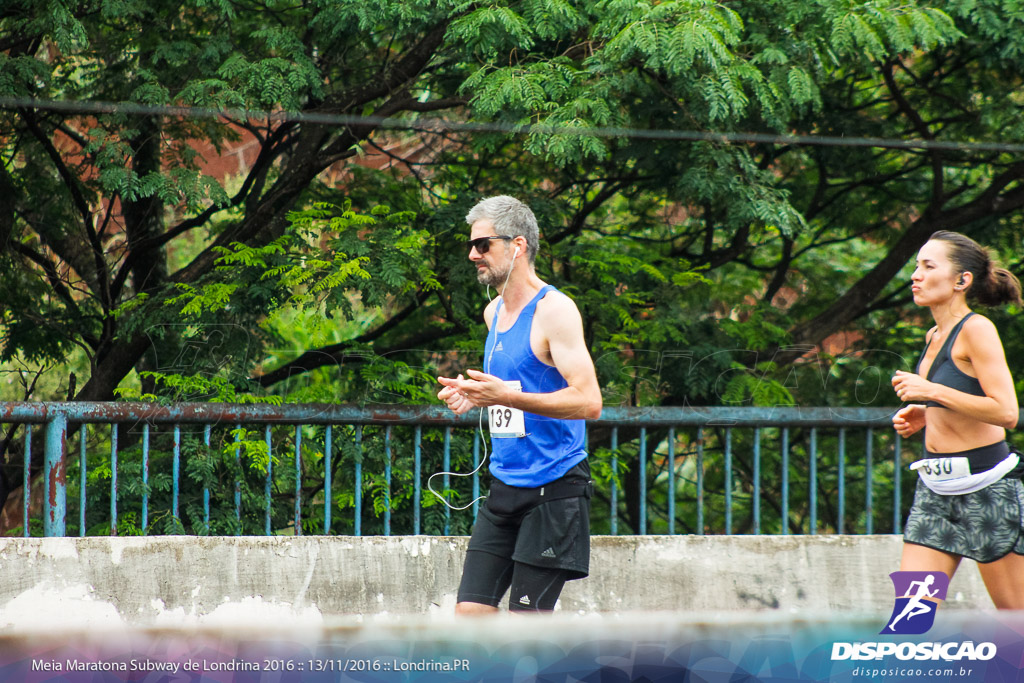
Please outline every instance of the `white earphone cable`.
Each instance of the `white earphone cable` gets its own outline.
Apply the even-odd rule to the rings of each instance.
[[[486,462],[488,457],[487,441],[484,437],[482,426],[483,414],[487,411],[480,409],[478,424],[478,430],[483,448],[483,455],[480,462],[472,472],[462,473],[451,471],[442,471],[436,472],[428,477],[427,484],[427,489],[443,503],[452,510],[457,511],[465,510],[480,501],[487,497],[481,495],[462,507],[451,505],[444,496],[433,488],[431,484],[435,477],[445,475],[460,477],[468,477],[476,475]],[[518,246],[513,254],[512,261],[501,292],[506,290],[516,258],[519,252]],[[496,342],[491,348],[484,365],[485,374],[490,368]],[[495,326],[495,338],[498,332]]]

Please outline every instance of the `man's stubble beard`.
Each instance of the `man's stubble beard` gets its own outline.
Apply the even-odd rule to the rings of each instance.
[[[493,266],[488,266],[483,270],[478,271],[478,283],[497,288],[505,283],[508,277],[511,266],[507,266],[503,271],[496,270]]]

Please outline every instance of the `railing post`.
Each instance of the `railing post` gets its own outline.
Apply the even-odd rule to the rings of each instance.
[[[65,415],[57,413],[47,422],[44,447],[44,537],[65,536],[66,496],[66,474],[65,441],[67,425],[67,419]]]
[[[697,528],[696,533],[699,535],[705,535],[704,514],[704,435],[703,428],[699,427],[697,433],[697,454],[696,475],[697,497]]]
[[[22,535],[25,537],[30,537],[30,516],[31,472],[31,448],[32,428],[32,424],[24,424],[25,434],[24,458],[22,492],[23,490],[23,531]]]
[[[647,467],[646,456],[647,434],[646,428],[642,427],[640,431],[639,470],[639,532],[643,536],[647,533],[647,502],[646,471]]]
[[[901,502],[901,470],[902,466],[901,447],[902,439],[897,433],[894,438],[894,465],[893,488],[894,493],[893,508],[894,512],[893,533],[898,534],[902,533],[901,526],[902,515]]]
[[[611,489],[610,494],[610,535],[617,535],[618,497],[617,497],[618,463],[617,451],[618,447],[618,427],[613,427],[611,434],[611,468],[612,476],[610,484]]]

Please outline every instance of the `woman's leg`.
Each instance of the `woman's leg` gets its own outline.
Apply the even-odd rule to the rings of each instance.
[[[1012,552],[998,560],[987,563],[979,563],[978,568],[992,601],[998,609],[1012,609],[1017,610],[1024,609],[1024,556]]]
[[[961,557],[953,554],[912,543],[904,542],[900,566],[900,571],[943,571],[951,580],[960,562]]]

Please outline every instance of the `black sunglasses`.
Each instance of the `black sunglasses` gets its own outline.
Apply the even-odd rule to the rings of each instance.
[[[509,241],[514,239],[514,237],[501,235],[497,235],[467,240],[464,243],[467,249],[471,250],[475,248],[480,255],[488,253],[490,246],[490,240],[501,239],[499,240]]]

